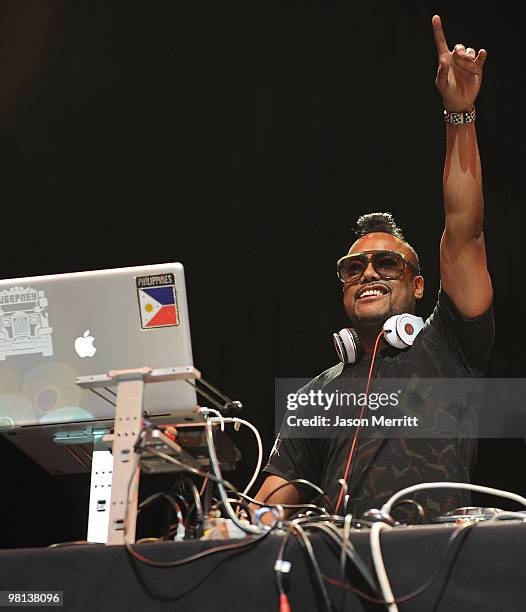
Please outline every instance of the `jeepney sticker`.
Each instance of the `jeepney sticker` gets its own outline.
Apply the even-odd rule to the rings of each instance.
[[[160,274],[136,277],[136,282],[141,323],[142,329],[152,329],[179,325],[179,321],[175,283],[175,276],[171,273]]]
[[[35,289],[31,287],[12,287],[12,288],[0,290],[0,362],[11,356],[41,353],[45,357],[53,356],[53,343],[52,339],[53,329],[49,324],[49,319],[47,311],[48,303],[44,291]]]

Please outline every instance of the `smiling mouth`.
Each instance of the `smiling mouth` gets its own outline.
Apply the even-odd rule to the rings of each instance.
[[[381,286],[376,286],[378,287],[362,290],[356,298],[356,300],[372,300],[386,295],[390,292],[386,288]]]

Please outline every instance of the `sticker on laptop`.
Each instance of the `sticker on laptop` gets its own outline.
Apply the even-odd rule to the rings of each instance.
[[[0,290],[0,361],[4,360],[9,356],[33,354],[41,353],[44,357],[53,356],[53,345],[52,338],[53,328],[49,324],[47,309],[48,301],[43,291],[28,287],[15,287],[7,289]]]
[[[136,278],[141,324],[143,329],[151,329],[163,327],[179,325],[179,321],[175,287],[175,279],[172,273],[150,275]]]

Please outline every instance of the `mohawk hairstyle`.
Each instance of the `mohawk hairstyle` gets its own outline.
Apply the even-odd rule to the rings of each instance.
[[[377,212],[363,215],[359,217],[356,223],[356,227],[355,232],[358,238],[365,236],[367,234],[375,232],[381,232],[390,234],[403,241],[406,242],[402,229],[396,225],[396,223],[391,213],[387,212]]]
[[[407,245],[414,255],[417,268],[420,274],[420,264],[418,256],[414,248],[407,241],[401,228],[396,223],[391,213],[387,212],[376,212],[363,215],[358,218],[356,224],[355,233],[358,239],[370,233],[379,232],[390,234],[404,242]]]

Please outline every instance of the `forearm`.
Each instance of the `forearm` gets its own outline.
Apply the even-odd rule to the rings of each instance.
[[[440,265],[442,286],[465,317],[474,318],[487,310],[492,300],[492,287],[487,268],[483,229],[483,202],[481,164],[477,144],[475,127],[472,123],[456,126],[447,126],[447,148],[444,175],[445,228],[440,247]]]
[[[447,142],[443,181],[446,232],[452,237],[464,240],[477,239],[481,236],[483,224],[483,205],[482,172],[477,140],[475,123],[468,123],[461,125],[453,125],[447,124]]]
[[[445,212],[445,227],[440,246],[440,264],[442,289],[450,296],[460,313],[466,318],[475,318],[487,310],[492,300],[492,286],[487,267],[483,230],[483,198],[481,165],[474,122],[451,124],[446,124],[447,137],[446,156],[444,168],[443,185]],[[487,54],[483,48],[477,54],[473,48],[458,44],[450,52],[445,38],[440,17],[435,15],[432,21],[439,64],[435,83],[448,113],[470,112],[473,108],[481,86],[483,69]]]
[[[276,504],[299,504],[301,500],[300,492],[296,486],[288,483],[288,481],[280,477],[272,475],[267,477],[262,486],[254,498],[261,503]],[[250,508],[253,514],[261,505],[254,504],[250,504]],[[264,518],[263,522],[273,522],[272,514]],[[285,516],[290,515],[293,510],[285,509]]]

